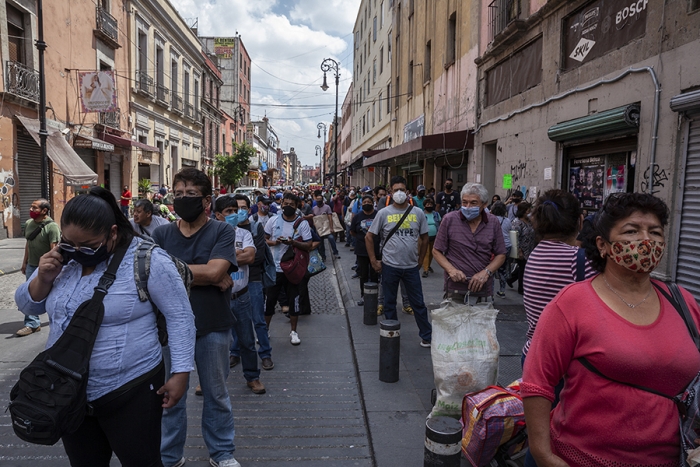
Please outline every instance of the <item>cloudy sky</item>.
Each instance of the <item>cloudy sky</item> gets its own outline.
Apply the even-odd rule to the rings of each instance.
[[[323,143],[317,137],[317,123],[324,122],[330,126],[335,108],[335,88],[332,76],[328,76],[329,89],[324,93],[320,88],[324,76],[319,66],[325,58],[332,58],[341,63],[339,106],[340,108],[352,79],[352,30],[361,0],[170,0],[184,19],[197,18],[199,35],[231,37],[238,31],[251,57],[252,119],[260,121],[266,113],[279,137],[281,146],[285,150],[294,147],[303,164],[313,164],[319,160],[315,155],[315,146]]]

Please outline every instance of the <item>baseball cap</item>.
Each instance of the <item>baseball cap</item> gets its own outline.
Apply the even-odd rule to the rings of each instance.
[[[275,199],[281,199],[283,198],[283,194],[282,193],[278,193],[275,195]]]
[[[426,191],[426,187],[424,185],[420,185],[417,187],[417,191],[419,192],[422,191]]]
[[[370,186],[364,186],[366,187],[362,188],[361,192],[365,193],[367,192],[371,192],[372,190]]]

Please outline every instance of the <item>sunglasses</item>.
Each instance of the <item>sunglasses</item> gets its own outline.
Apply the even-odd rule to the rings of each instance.
[[[91,256],[95,254],[104,243],[104,241],[100,243],[100,245],[96,248],[85,247],[81,246],[82,247],[76,247],[68,243],[61,237],[61,242],[58,243],[58,246],[63,250],[69,253],[72,253],[77,251],[86,255],[90,255]]]

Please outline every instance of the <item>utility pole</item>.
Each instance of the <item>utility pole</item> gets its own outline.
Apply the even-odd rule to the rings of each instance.
[[[42,0],[37,0],[38,38],[35,44],[38,51],[39,63],[39,115],[40,129],[39,134],[40,138],[41,158],[41,189],[42,197],[51,203],[50,194],[49,166],[47,148],[47,141],[48,133],[46,127],[46,101],[45,78],[44,53],[47,46],[44,40],[43,15],[43,7]]]

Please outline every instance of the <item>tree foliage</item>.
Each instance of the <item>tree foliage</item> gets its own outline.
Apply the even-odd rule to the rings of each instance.
[[[252,158],[257,157],[257,152],[251,145],[244,143],[234,143],[233,151],[233,155],[216,155],[214,163],[214,174],[219,177],[223,186],[235,186],[247,173]]]

